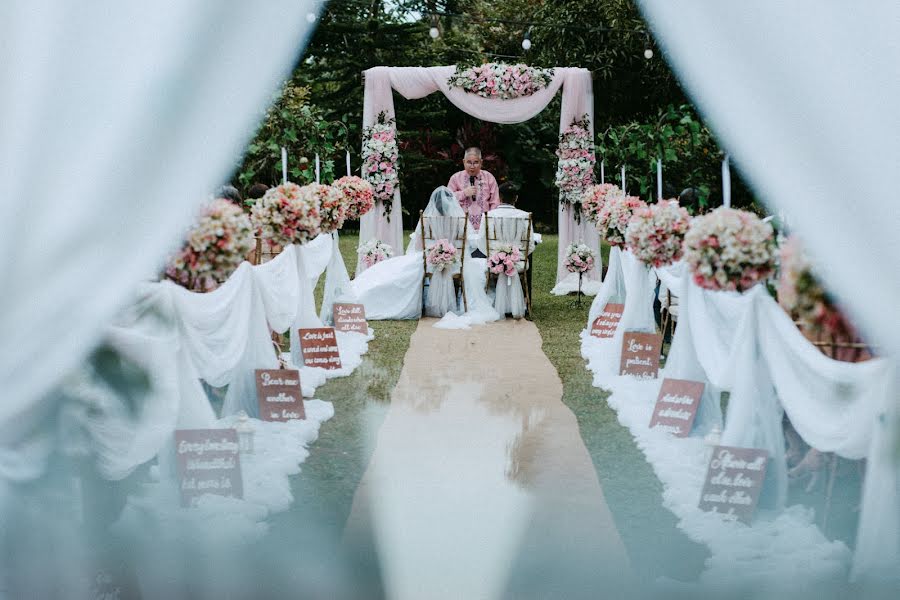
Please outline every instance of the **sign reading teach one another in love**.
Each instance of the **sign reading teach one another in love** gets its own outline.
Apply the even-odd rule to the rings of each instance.
[[[720,446],[716,446],[713,450],[699,504],[701,510],[722,514],[728,520],[738,520],[750,524],[756,508],[765,477],[768,455],[765,450]]]
[[[321,328],[299,329],[299,335],[304,365],[308,367],[316,367],[331,370],[341,369],[341,361],[334,328],[330,327]]]

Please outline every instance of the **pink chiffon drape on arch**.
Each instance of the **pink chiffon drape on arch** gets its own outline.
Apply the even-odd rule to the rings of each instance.
[[[484,98],[449,86],[448,80],[455,70],[455,66],[421,67],[381,67],[370,68],[365,73],[363,127],[373,125],[381,111],[389,117],[395,117],[392,89],[407,99],[419,99],[439,90],[457,108],[481,120],[504,124],[520,123],[534,117],[549,104],[562,87],[563,92],[560,125],[561,132],[575,120],[587,114],[593,134],[593,97],[590,71],[578,68],[556,68],[550,84],[544,89],[530,96],[506,100]],[[360,245],[376,238],[392,246],[396,254],[402,254],[403,240],[400,194],[396,191],[390,221],[384,218],[380,204],[360,220]],[[583,223],[576,224],[570,210],[559,209],[560,250],[557,283],[569,275],[561,265],[564,249],[570,242],[581,241],[599,250],[599,241],[595,229]],[[585,280],[600,280],[601,267],[598,259],[594,269],[585,274]],[[366,267],[358,262],[357,274]]]

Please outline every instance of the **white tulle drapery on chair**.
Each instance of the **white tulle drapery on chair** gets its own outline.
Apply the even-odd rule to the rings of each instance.
[[[455,216],[427,216],[423,214],[421,218],[424,246],[423,257],[425,264],[425,278],[430,281],[425,300],[425,315],[432,317],[442,317],[447,313],[458,309],[457,295],[454,280],[459,279],[461,283],[460,289],[464,290],[463,270],[465,265],[467,218]],[[457,249],[457,262],[437,269],[427,261],[429,250],[444,239]]]
[[[484,224],[486,240],[485,249],[488,259],[500,249],[515,247],[519,249],[522,259],[516,267],[518,272],[511,277],[504,273],[496,274],[494,308],[500,315],[511,314],[515,319],[525,316],[527,305],[525,287],[521,278],[526,272],[531,250],[533,249],[531,220],[530,215],[527,217],[486,217]],[[490,272],[487,277],[490,281]]]

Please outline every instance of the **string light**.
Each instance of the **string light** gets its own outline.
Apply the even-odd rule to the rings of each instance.
[[[309,12],[306,16],[306,20],[310,23],[314,23],[317,19],[317,15],[313,12]]]
[[[646,37],[646,48],[644,51],[644,55],[645,59],[649,60],[653,58],[654,54],[651,44],[650,36],[648,34]]]
[[[532,29],[533,28],[529,27],[524,36],[524,38],[521,44],[523,49],[527,52],[532,47],[532,43],[530,39]]]
[[[432,39],[436,39],[440,36],[440,32],[438,27],[438,23],[437,16],[432,16],[431,25],[429,30],[429,34]]]

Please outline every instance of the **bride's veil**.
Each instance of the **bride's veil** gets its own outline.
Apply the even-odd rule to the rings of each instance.
[[[424,216],[429,217],[444,216],[461,217],[465,217],[466,213],[460,205],[459,202],[451,190],[445,186],[440,186],[433,191],[426,207],[423,212]],[[409,254],[422,250],[421,241],[421,223],[418,223],[406,253]]]

